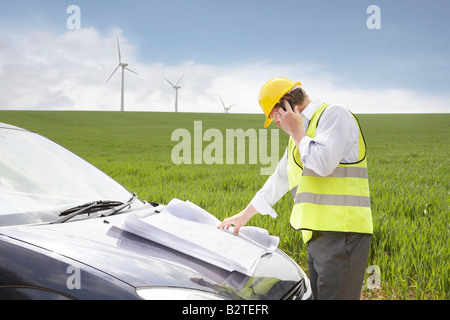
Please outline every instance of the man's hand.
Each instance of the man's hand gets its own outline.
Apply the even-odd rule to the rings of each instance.
[[[224,229],[228,230],[231,225],[234,225],[234,232],[233,232],[236,236],[239,232],[240,228],[246,224],[250,219],[251,217],[257,213],[256,209],[252,206],[254,205],[249,204],[244,210],[237,214],[229,218],[225,218],[222,223],[221,223],[216,227],[220,229]]]
[[[285,99],[284,103],[286,111],[281,108],[280,107],[274,115],[277,126],[281,126],[281,128],[293,138],[298,147],[300,141],[306,134],[302,127],[302,117],[300,112],[296,106],[293,111],[288,103]]]

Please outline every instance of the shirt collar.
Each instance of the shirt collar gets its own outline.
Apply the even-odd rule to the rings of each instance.
[[[301,113],[302,115],[308,119],[309,122],[314,114],[322,104],[320,100],[312,100],[308,105]]]

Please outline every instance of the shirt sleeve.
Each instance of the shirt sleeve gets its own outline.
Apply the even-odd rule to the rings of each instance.
[[[289,185],[287,173],[287,149],[279,162],[276,168],[274,173],[269,177],[263,187],[257,192],[255,196],[251,201],[251,203],[258,212],[263,215],[269,215],[275,219],[278,215],[272,207],[276,202],[280,200],[289,189]]]
[[[315,138],[305,137],[300,141],[299,149],[302,156],[301,160],[304,165],[321,176],[326,176],[332,173],[340,162],[354,162],[358,160],[358,148],[354,145],[359,143],[359,129],[357,124],[350,112],[344,107],[338,105],[334,105],[326,108],[321,117],[316,130]]]

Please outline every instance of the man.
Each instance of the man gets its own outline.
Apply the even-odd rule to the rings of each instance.
[[[352,113],[342,106],[313,100],[303,90],[300,83],[284,78],[276,78],[268,81],[261,89],[259,95],[259,103],[266,116],[265,128],[275,119],[277,125],[290,135],[287,149],[274,172],[244,210],[234,216],[226,219],[217,227],[227,229],[233,224],[235,234],[257,213],[278,216],[271,207],[290,190],[294,198],[294,204],[290,219],[291,226],[296,230],[301,230],[303,241],[308,245],[308,268],[314,299],[359,299],[369,252],[372,232],[372,216],[371,212],[366,157],[366,145],[358,122]]]

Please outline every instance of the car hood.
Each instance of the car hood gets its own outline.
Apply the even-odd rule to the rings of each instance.
[[[82,263],[120,280],[136,288],[141,287],[178,287],[189,288],[217,293],[235,299],[280,299],[297,283],[305,276],[299,267],[285,254],[279,250],[263,256],[251,277],[238,272],[230,272],[190,256],[125,231],[113,226],[113,220],[120,216],[104,218],[94,218],[58,224],[8,227],[0,227],[0,234],[47,250]],[[248,290],[253,283],[268,282],[270,287],[263,290]]]

